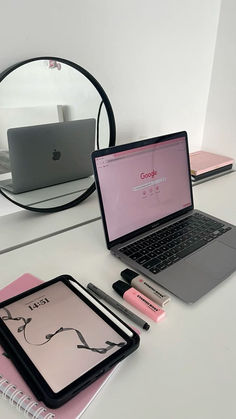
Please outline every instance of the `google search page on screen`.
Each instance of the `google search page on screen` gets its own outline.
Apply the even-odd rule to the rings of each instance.
[[[106,220],[109,238],[110,241],[114,240],[127,234],[135,230],[158,220],[191,205],[191,195],[189,183],[189,173],[185,139],[181,138],[119,152],[96,158],[96,164]]]

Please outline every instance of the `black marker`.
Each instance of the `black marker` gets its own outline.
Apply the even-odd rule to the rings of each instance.
[[[151,326],[147,323],[145,321],[129,310],[124,306],[114,299],[108,295],[103,291],[91,283],[87,284],[87,288],[93,292],[95,296],[99,297],[108,303],[119,311],[124,314],[139,326],[145,330],[148,330]]]

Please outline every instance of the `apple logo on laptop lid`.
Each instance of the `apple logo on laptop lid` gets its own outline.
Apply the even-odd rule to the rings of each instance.
[[[61,157],[61,152],[58,150],[54,149],[53,153],[52,154],[52,159],[56,161],[60,159]]]

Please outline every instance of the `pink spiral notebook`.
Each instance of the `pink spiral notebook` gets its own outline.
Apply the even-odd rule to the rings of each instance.
[[[114,371],[114,369],[105,374],[63,406],[54,410],[46,408],[42,402],[38,402],[33,394],[10,360],[4,354],[4,349],[0,345],[0,395],[28,417],[36,419],[50,419],[54,418],[59,419],[74,419],[79,418]],[[0,301],[3,301],[13,296],[39,285],[42,281],[36,277],[28,273],[26,273],[4,288],[0,290]]]

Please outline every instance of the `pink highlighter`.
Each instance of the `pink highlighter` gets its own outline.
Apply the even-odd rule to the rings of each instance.
[[[113,285],[113,289],[125,300],[140,311],[156,322],[159,322],[165,315],[165,311],[158,306],[151,300],[141,293],[134,288],[120,280],[117,280]]]

